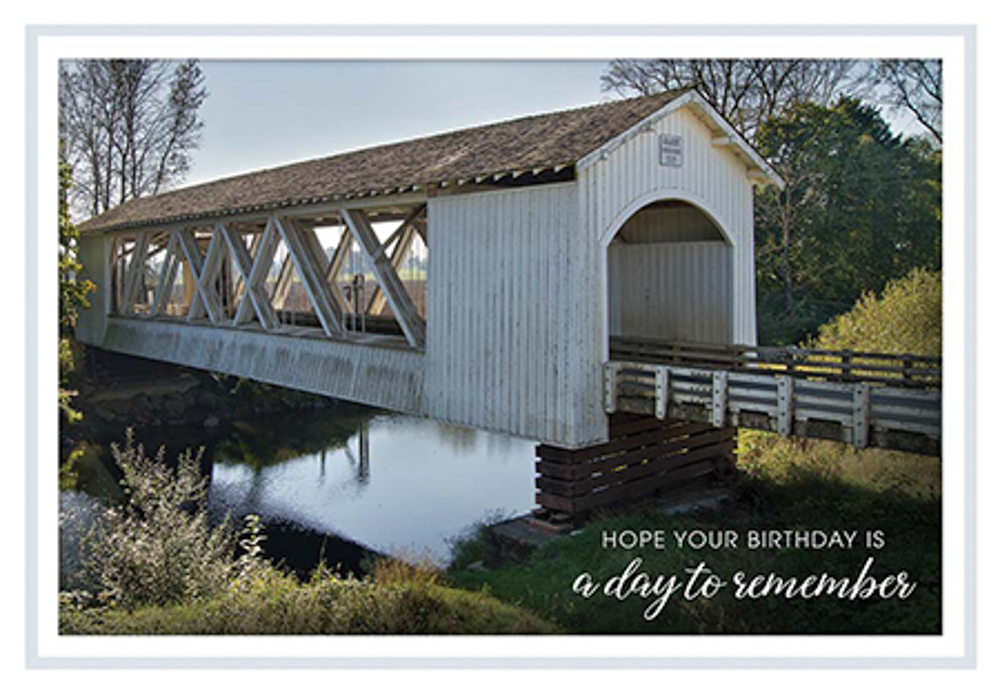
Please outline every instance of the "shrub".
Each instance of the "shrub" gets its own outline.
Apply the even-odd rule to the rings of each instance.
[[[916,269],[902,279],[890,281],[879,296],[870,292],[863,295],[851,310],[837,317],[820,327],[818,336],[808,346],[826,349],[845,349],[940,356],[942,349],[942,272]]]
[[[131,609],[144,605],[161,605],[223,593],[234,578],[247,572],[246,560],[235,557],[236,534],[227,521],[214,528],[210,525],[205,505],[207,479],[200,474],[200,455],[182,454],[175,470],[164,464],[162,448],[153,459],[145,455],[142,445],[135,445],[130,429],[123,448],[112,444],[112,454],[123,475],[121,482],[128,500],[121,506],[105,510],[82,542],[83,583],[92,591],[98,604]],[[259,560],[255,550],[249,560]]]

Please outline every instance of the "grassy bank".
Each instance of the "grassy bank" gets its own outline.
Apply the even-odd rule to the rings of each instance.
[[[529,609],[575,633],[830,633],[939,633],[941,626],[940,460],[882,451],[855,451],[845,446],[823,442],[794,443],[765,434],[745,433],[741,439],[743,475],[733,501],[719,508],[684,516],[669,516],[655,509],[599,520],[576,534],[548,544],[529,563],[485,571],[462,567],[477,557],[477,539],[466,542],[459,553],[464,559],[449,572],[450,583],[468,590],[487,590],[501,601]],[[808,599],[778,595],[736,599],[733,577],[740,570],[747,577],[772,574],[788,579],[828,573],[833,578],[850,577],[853,582],[868,557],[875,559],[869,573],[878,580],[904,571],[917,586],[907,598],[839,599],[833,595]],[[684,599],[680,590],[656,611],[654,598],[633,594],[622,601],[599,592],[586,599],[571,588],[582,573],[588,573],[598,587],[619,574],[635,559],[641,559],[639,571],[651,577],[677,575],[683,580],[700,563],[729,584],[710,598]],[[749,548],[749,533],[766,529],[857,531],[853,549]],[[664,530],[664,548],[602,548],[602,538],[612,531],[623,537],[623,530]],[[673,532],[730,530],[738,538],[736,548],[679,548]],[[865,531],[882,531],[883,548],[864,547]]]
[[[364,580],[319,576],[305,583],[271,569],[245,583],[235,583],[226,593],[207,599],[196,599],[165,606],[146,606],[130,611],[123,609],[76,609],[69,603],[60,608],[60,632],[65,635],[147,635],[151,634],[208,635],[290,634],[299,635],[344,634],[500,634],[559,633],[559,628],[524,610],[504,603],[484,593],[468,592],[440,585],[435,572],[386,564]]]

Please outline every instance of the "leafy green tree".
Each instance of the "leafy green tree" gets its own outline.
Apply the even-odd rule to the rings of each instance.
[[[69,191],[72,185],[72,169],[63,157],[62,149],[60,153],[59,170],[59,278],[60,283],[59,300],[59,318],[61,331],[68,332],[75,325],[78,309],[90,307],[86,296],[96,288],[93,283],[78,276],[82,266],[78,259],[79,232],[71,219],[68,198]]]
[[[940,155],[921,141],[895,136],[876,108],[846,97],[830,108],[808,103],[798,104],[786,114],[762,123],[758,133],[759,148],[786,181],[786,190],[765,189],[756,197],[758,282],[761,294],[782,294],[786,313],[791,314],[797,297],[850,304],[865,292],[878,290],[890,280],[904,276],[914,267],[939,268],[941,248],[940,218]]]

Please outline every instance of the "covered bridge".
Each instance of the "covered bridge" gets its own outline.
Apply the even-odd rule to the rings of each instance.
[[[690,398],[678,397],[684,374],[653,366],[633,379],[639,390],[649,387],[648,417],[634,420],[611,414],[628,408],[619,386],[630,372],[626,362],[612,363],[614,348],[632,355],[654,344],[695,343],[705,354],[756,345],[753,222],[753,184],[783,184],[766,162],[696,92],[681,90],[513,120],[281,166],[130,201],[81,225],[81,261],[98,292],[77,323],[80,341],[106,349],[226,373],[540,442],[551,488],[540,482],[540,498],[572,512],[573,502],[550,501],[574,476],[557,466],[632,432],[691,410]],[[730,425],[743,421],[725,382],[709,373],[707,385],[692,384],[690,392],[710,391],[703,421],[731,451]],[[771,428],[796,433],[796,413],[780,403],[782,387],[769,375],[771,401],[761,414]],[[859,443],[851,412],[834,436]]]

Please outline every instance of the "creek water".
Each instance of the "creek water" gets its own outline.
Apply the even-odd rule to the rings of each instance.
[[[241,420],[209,434],[160,427],[135,431],[135,439],[149,453],[163,447],[166,460],[174,460],[183,450],[203,446],[201,465],[210,478],[207,507],[214,522],[228,516],[239,523],[247,514],[259,514],[265,526],[264,550],[269,557],[304,576],[321,561],[343,572],[362,572],[367,554],[388,554],[443,563],[449,558],[449,541],[479,521],[528,511],[534,503],[533,442],[352,406],[323,410]],[[109,444],[124,440],[124,434],[94,441],[98,453],[79,474],[75,489],[62,491],[62,510],[86,518],[89,506],[122,500]]]

